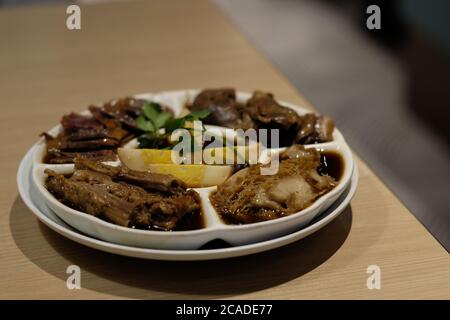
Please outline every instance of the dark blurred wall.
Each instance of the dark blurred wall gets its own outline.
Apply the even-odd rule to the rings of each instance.
[[[434,133],[450,143],[450,126],[447,119],[450,114],[450,91],[449,87],[450,81],[450,0],[433,0],[429,1],[421,0],[341,0],[334,3],[348,10],[350,16],[358,26],[359,30],[383,46],[392,50],[403,65],[407,79],[406,97],[408,106],[415,116],[430,128]],[[368,30],[365,25],[367,16],[362,14],[368,6],[374,4],[379,5],[381,13],[381,30]]]
[[[433,131],[441,136],[450,144],[450,127],[448,122],[450,114],[450,9],[450,1],[442,0],[424,1],[411,0],[402,2],[401,10],[402,17],[409,30],[408,38],[404,48],[408,78],[408,104],[418,117],[426,123]]]

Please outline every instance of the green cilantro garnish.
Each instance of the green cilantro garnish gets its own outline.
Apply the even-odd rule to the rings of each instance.
[[[138,140],[139,148],[157,148],[162,149],[171,148],[172,146],[169,139],[170,134],[177,129],[184,128],[186,123],[186,122],[204,119],[209,115],[209,111],[205,109],[200,110],[196,110],[183,117],[177,118],[173,117],[171,113],[163,110],[160,104],[153,102],[149,102],[143,105],[143,115],[138,117],[136,120],[137,127],[144,132],[137,138]]]

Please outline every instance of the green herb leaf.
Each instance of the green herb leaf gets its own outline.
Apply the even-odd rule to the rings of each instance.
[[[170,112],[163,111],[160,104],[153,102],[148,102],[144,104],[143,109],[144,116],[139,116],[136,120],[137,127],[146,133],[138,137],[139,148],[173,148],[166,138],[167,135],[178,129],[184,128],[186,124],[186,121],[193,121],[203,119],[209,115],[209,111],[205,109],[194,111],[184,117],[174,118]],[[162,128],[165,128],[166,135],[162,135],[157,131]],[[205,131],[204,126],[201,131]],[[191,142],[195,144],[195,140]]]
[[[140,135],[137,139],[139,146],[139,148],[159,148],[163,146],[165,142],[165,141],[164,137],[154,132],[151,132]]]
[[[172,118],[172,115],[168,112],[163,111],[159,114],[157,115],[153,121],[153,122],[155,125],[156,129],[160,129],[160,128],[164,127],[167,121]]]
[[[184,117],[182,118],[171,118],[166,121],[165,125],[166,133],[170,133],[176,130],[177,129],[184,128],[184,127],[186,120]]]
[[[148,102],[144,104],[143,109],[144,114],[147,119],[154,121],[159,114],[161,113],[162,109],[160,104],[153,102]]]
[[[155,131],[155,127],[153,123],[151,121],[147,121],[143,116],[139,116],[136,120],[137,127],[142,130],[148,132],[150,131],[151,132]]]

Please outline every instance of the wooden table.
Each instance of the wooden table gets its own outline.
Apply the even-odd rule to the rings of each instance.
[[[309,106],[307,102],[286,80],[232,25],[212,4],[206,1],[190,1],[178,0],[100,4],[82,7],[82,31],[68,31],[65,26],[65,5],[48,5],[0,9],[0,40],[1,153],[2,177],[0,184],[0,298],[285,298],[289,299],[344,298],[450,298],[450,256],[361,160],[357,160],[361,177],[358,191],[350,206],[341,216],[319,232],[301,241],[276,250],[251,256],[220,261],[183,263],[147,261],[116,256],[87,248],[61,237],[38,221],[18,196],[15,177],[19,161],[41,132],[57,123],[65,112],[82,110],[89,104],[135,93],[168,89],[215,87],[230,85],[243,90],[263,89],[273,92],[278,98]],[[66,267],[72,264],[79,265],[82,271],[81,290],[67,290],[66,285]],[[381,269],[381,290],[367,290],[368,265],[378,265]]]

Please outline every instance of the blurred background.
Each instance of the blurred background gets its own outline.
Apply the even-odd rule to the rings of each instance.
[[[355,151],[443,245],[450,251],[450,111],[450,0],[402,0],[394,1],[336,0],[212,0],[253,45],[261,51],[319,111],[332,117]],[[52,2],[75,3],[105,2],[109,0],[60,1],[56,0],[0,0],[0,8]],[[377,4],[381,10],[381,29],[369,30],[366,26],[367,6]]]

